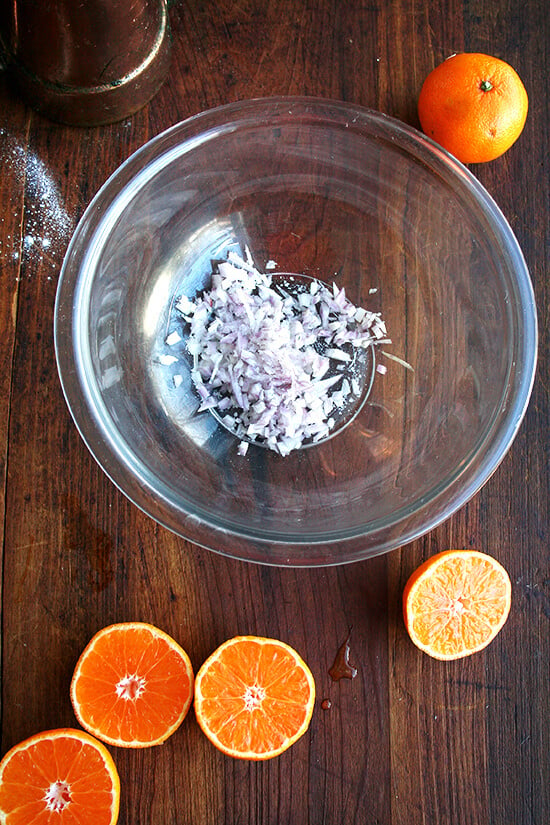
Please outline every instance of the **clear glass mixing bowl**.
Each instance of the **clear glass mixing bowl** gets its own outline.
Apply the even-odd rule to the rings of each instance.
[[[425,533],[463,505],[486,482],[510,446],[526,409],[535,372],[537,336],[533,291],[525,263],[509,225],[489,195],[467,169],[415,130],[386,116],[345,103],[303,98],[275,98],[240,102],[197,115],[159,135],[130,157],[104,185],[85,213],[70,244],[60,278],[55,311],[56,354],[62,386],[75,423],[96,460],[121,491],[155,520],[188,540],[230,556],[269,564],[312,566],[344,563],[390,550]],[[167,346],[167,336],[182,329],[176,301],[208,286],[213,261],[247,247],[260,270],[273,261],[277,271],[303,274],[344,287],[353,303],[381,313],[393,343],[382,348],[410,366],[378,353],[376,358],[388,371],[376,374],[367,401],[349,424],[323,443],[282,455],[254,445],[242,456],[237,441],[208,411],[200,413],[183,344]]]

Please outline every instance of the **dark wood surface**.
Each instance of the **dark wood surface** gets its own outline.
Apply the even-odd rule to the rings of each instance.
[[[550,673],[549,449],[550,97],[550,24],[546,0],[377,0],[188,0],[172,3],[173,58],[168,80],[150,105],[114,126],[81,129],[56,125],[24,106],[0,74],[0,441],[2,545],[2,751],[36,731],[75,724],[67,691],[77,656],[96,629],[115,621],[147,620],[167,630],[188,650],[195,669],[222,640],[239,633],[271,635],[293,644],[311,665],[319,697],[309,733],[283,756],[262,764],[234,761],[216,752],[200,731],[192,713],[165,746],[143,751],[112,750],[122,779],[120,825],[429,825],[546,825],[550,820]],[[531,403],[517,439],[493,478],[463,510],[423,539],[384,556],[340,568],[301,570],[265,568],[229,560],[181,541],[142,514],[115,489],[89,455],[66,410],[56,371],[52,326],[57,279],[72,230],[95,191],[129,154],[166,127],[206,108],[242,98],[279,94],[306,94],[344,99],[377,109],[417,126],[416,100],[423,77],[441,60],[455,51],[483,51],[514,64],[529,91],[530,110],[523,136],[503,158],[471,169],[506,214],[524,252],[535,285],[540,321],[540,363]],[[410,572],[429,555],[449,547],[475,547],[492,554],[508,568],[513,584],[513,606],[507,625],[487,650],[466,660],[442,664],[418,652],[407,638],[400,612],[401,591]],[[355,679],[332,683],[328,671],[351,626],[351,661],[359,673]]]

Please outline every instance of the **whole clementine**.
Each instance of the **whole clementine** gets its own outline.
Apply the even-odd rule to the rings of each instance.
[[[418,103],[418,112],[421,125],[425,133],[464,163],[474,163],[490,161],[502,155],[517,139],[523,130],[528,110],[528,97],[524,85],[515,70],[507,63],[497,58],[477,53],[460,53],[452,56],[439,65],[426,77],[421,90]]]

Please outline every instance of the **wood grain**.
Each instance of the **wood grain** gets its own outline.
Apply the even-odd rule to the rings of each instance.
[[[173,635],[189,651],[195,670],[221,641],[240,632],[273,635],[297,647],[314,672],[319,696],[309,733],[284,755],[264,765],[235,761],[219,754],[202,735],[191,712],[181,728],[165,745],[146,751],[112,750],[122,779],[120,825],[168,825],[198,822],[209,825],[539,825],[550,822],[549,559],[549,404],[550,124],[547,79],[550,72],[550,22],[544,1],[480,0],[474,5],[463,0],[413,0],[340,2],[336,0],[190,0],[170,3],[174,55],[168,81],[148,106],[124,122],[94,129],[62,128],[28,110],[0,76],[1,217],[0,222],[0,456],[2,471],[2,751],[40,729],[75,724],[67,689],[79,653],[97,628],[118,620],[149,620]],[[384,556],[345,567],[303,570],[261,567],[227,559],[187,543],[152,522],[120,494],[93,461],[69,417],[57,376],[53,345],[53,310],[57,280],[70,235],[88,202],[110,173],[139,146],[172,124],[203,109],[243,98],[279,94],[304,94],[348,100],[380,110],[418,126],[414,103],[424,76],[438,62],[456,50],[487,51],[514,64],[527,85],[532,107],[523,136],[503,158],[473,170],[504,211],[522,246],[534,282],[540,318],[540,363],[531,405],[512,450],[484,489],[455,516],[420,541]],[[507,626],[488,649],[469,660],[441,664],[422,655],[408,640],[401,617],[401,593],[408,575],[428,554],[456,546],[480,548],[496,556],[510,570],[514,603]],[[351,627],[351,661],[359,674],[333,683],[327,671]]]

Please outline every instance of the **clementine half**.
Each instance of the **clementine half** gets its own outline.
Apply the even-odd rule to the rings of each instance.
[[[314,707],[315,691],[314,679],[308,667],[296,651],[282,641],[254,636],[239,636],[226,641],[209,657],[198,671],[195,684],[195,711],[200,727],[213,744],[225,754],[238,758],[254,760],[264,760],[281,754],[302,736],[308,728]]]
[[[168,634],[147,623],[127,622],[108,626],[98,632],[91,640],[78,660],[71,683],[71,699],[76,716],[81,725],[93,735],[110,744],[125,747],[146,747],[162,743],[180,726],[190,706],[193,692],[193,671],[188,655]]]
[[[472,550],[448,550],[437,554],[430,558],[412,573],[404,589],[403,604],[405,625],[412,640],[420,649],[437,659],[448,660],[457,659],[479,651],[488,645],[502,628],[508,616],[511,604],[511,583],[506,570],[491,556]]]
[[[418,114],[424,132],[464,163],[486,162],[497,158],[510,148],[522,132],[526,120],[528,108],[528,97],[524,85],[515,70],[504,61],[487,55],[475,53],[460,53],[452,56],[436,67],[425,79],[418,101]]]
[[[119,777],[113,760],[105,746],[83,731],[65,728],[39,733],[20,743],[7,752],[0,763],[0,822],[9,825],[48,825],[55,822],[59,825],[115,825],[118,818],[120,791]]]

